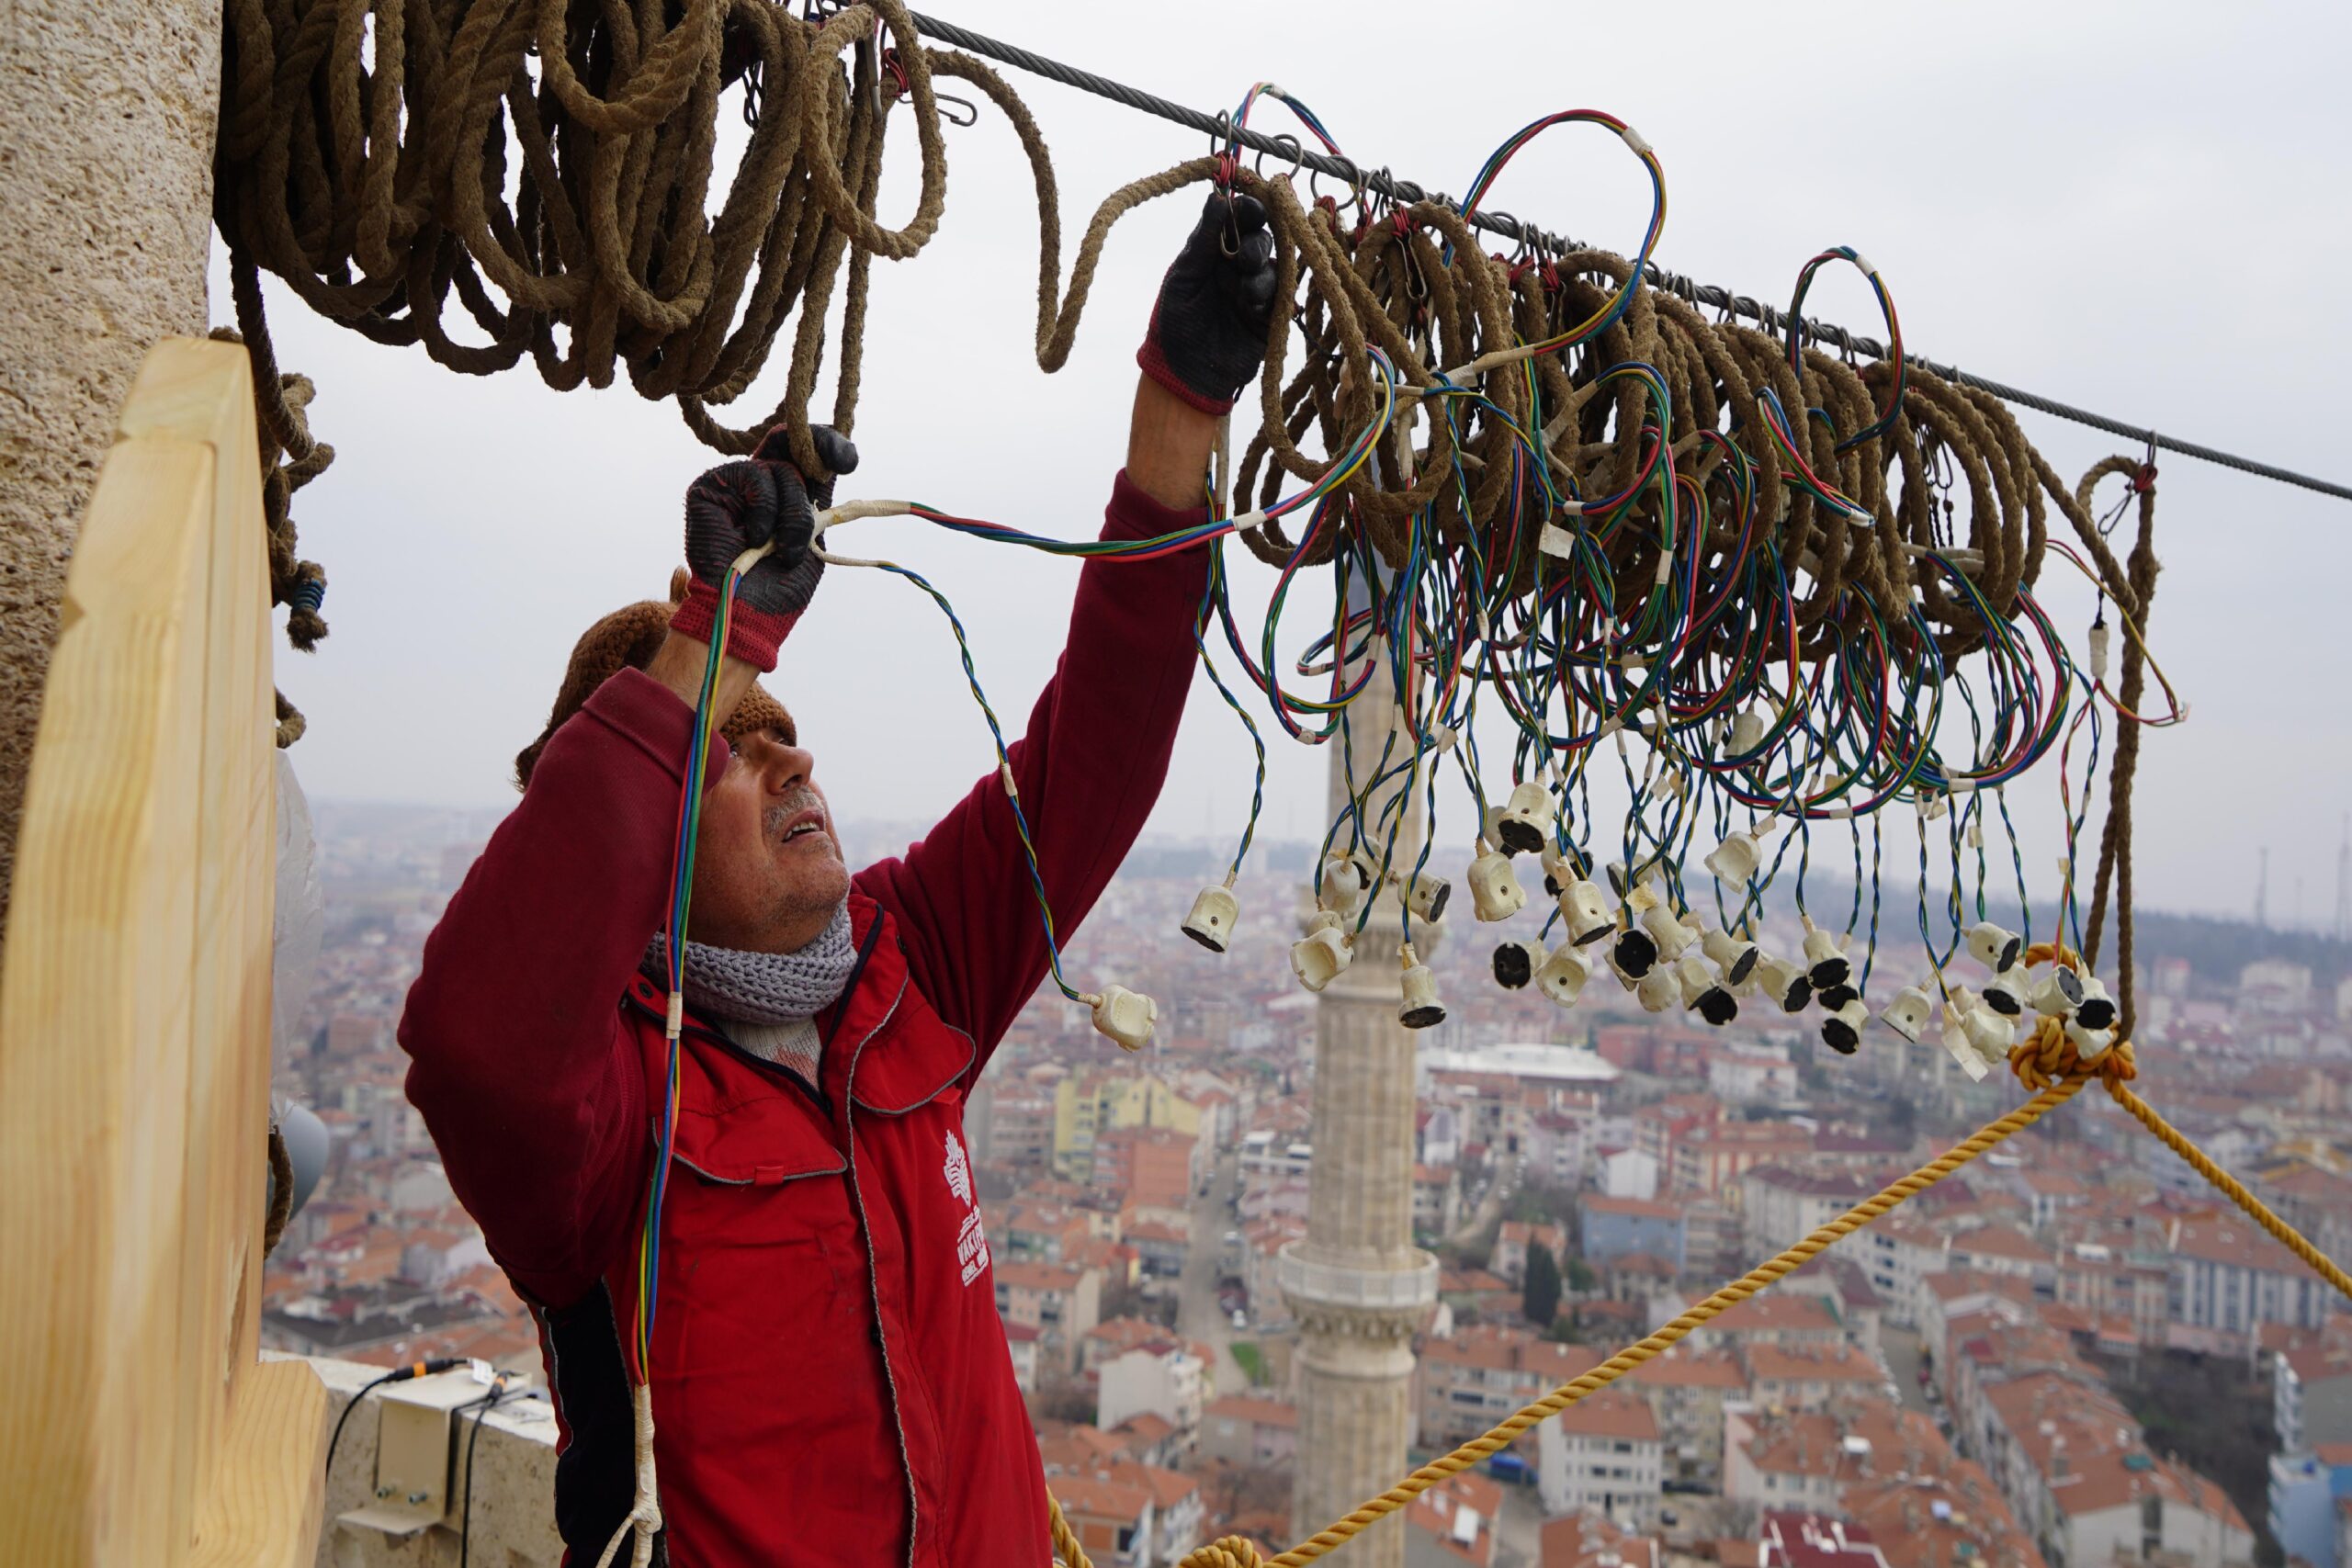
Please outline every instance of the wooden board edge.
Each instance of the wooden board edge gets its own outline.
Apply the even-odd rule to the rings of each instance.
[[[199,1502],[194,1546],[186,1561],[188,1568],[304,1568],[315,1560],[323,1506],[323,1459],[331,1402],[325,1385],[307,1361],[288,1359],[260,1362],[243,1370],[228,1413],[222,1447],[210,1486]]]

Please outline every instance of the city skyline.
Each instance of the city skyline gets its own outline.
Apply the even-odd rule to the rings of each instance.
[[[2311,1488],[2330,1484],[2336,1358],[2352,1381],[2352,1336],[2302,1266],[2242,1224],[2178,1159],[2089,1096],[1710,1327],[1665,1360],[1407,1513],[1407,1562],[1463,1528],[1492,1568],[1596,1568],[1589,1559],[1835,1526],[1876,1553],[1849,1568],[1946,1568],[1924,1516],[1939,1501],[1987,1563],[2049,1568],[2107,1525],[2059,1506],[2077,1471],[2162,1488],[2185,1568],[2253,1568],[2254,1541],[2283,1531],[2308,1544]],[[1272,1548],[1291,1537],[1301,1337],[1280,1283],[1284,1248],[1306,1236],[1317,1109],[1315,1008],[1285,962],[1289,906],[1246,905],[1241,940],[1218,957],[1176,936],[1207,848],[1142,845],[1069,945],[1071,965],[1152,991],[1161,1027],[1140,1056],[1113,1050],[1049,987],[1025,1009],[971,1099],[966,1134],[1009,1342],[1051,1485],[1082,1529],[1139,1529],[1169,1551],[1235,1529]],[[2007,1074],[1972,1083],[1941,1049],[1874,1027],[1855,1057],[1826,1054],[1804,1020],[1757,1006],[1723,1030],[1645,1013],[1602,976],[1572,1011],[1495,987],[1484,925],[1461,916],[1431,964],[1450,1016],[1414,1043],[1413,1238],[1438,1258],[1437,1306],[1419,1329],[1408,1413],[1425,1451],[1476,1435],[2015,1100]],[[336,1150],[326,1182],[268,1268],[264,1327],[277,1348],[386,1364],[465,1353],[535,1372],[537,1335],[448,1189],[405,1099],[390,1030],[425,933],[489,827],[488,815],[317,804],[329,936],[313,1005],[278,1084],[322,1111]],[[2352,1253],[2352,1150],[2340,1140],[2352,992],[2273,956],[2225,975],[2152,953],[2142,998],[2141,1088],[2324,1248]],[[2295,1371],[2298,1404],[2262,1412],[2258,1435],[2174,1450],[2163,1390],[2200,1365],[2238,1369],[2205,1396],[2246,1417],[2272,1394],[2247,1373],[2255,1340]],[[2055,1400],[2079,1417],[2065,1471],[2004,1446]],[[1550,1305],[1532,1307],[1539,1254],[1555,1273]],[[866,824],[851,841],[881,851],[896,829]]]

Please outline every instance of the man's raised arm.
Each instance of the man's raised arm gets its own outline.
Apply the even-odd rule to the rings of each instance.
[[[1205,546],[1148,562],[1090,559],[1081,570],[1064,652],[1020,739],[1009,748],[1013,783],[1035,843],[1040,880],[1065,942],[1091,908],[1144,826],[1163,783],[1196,658],[1192,631],[1207,578]],[[1205,477],[1218,421],[1256,373],[1267,339],[1274,281],[1263,212],[1252,198],[1215,193],[1165,280],[1143,348],[1125,468],[1115,483],[1101,537],[1141,540],[1204,522]],[[973,1075],[1048,972],[1049,953],[1004,783],[991,772],[904,858],[882,862],[859,874],[856,886],[894,911],[917,982],[948,1022],[972,1034],[979,1048]]]

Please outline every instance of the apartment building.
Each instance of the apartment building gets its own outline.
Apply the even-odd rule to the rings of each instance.
[[[2222,1218],[2173,1221],[2166,1236],[2170,1256],[2172,1323],[2243,1346],[2264,1323],[2280,1323],[2306,1328],[2320,1328],[2336,1299],[2333,1289],[2280,1246],[2234,1213]]]
[[[1254,1394],[1224,1395],[1209,1403],[1203,1411],[1199,1453],[1203,1461],[1261,1469],[1289,1462],[1295,1454],[1299,1419],[1295,1406],[1288,1402]]]
[[[1038,1363],[1041,1374],[1062,1374],[1074,1369],[1079,1344],[1097,1324],[1102,1276],[1098,1270],[1014,1260],[998,1261],[994,1269],[998,1313],[1004,1322],[1038,1331]]]
[[[1736,1356],[1726,1351],[1700,1351],[1679,1344],[1627,1374],[1620,1383],[1649,1403],[1659,1430],[1664,1479],[1712,1484],[1720,1479],[1724,1459],[1726,1404],[1748,1398],[1747,1373]]]
[[[1416,1442],[1428,1447],[1449,1447],[1481,1434],[1536,1397],[1583,1374],[1603,1359],[1599,1350],[1541,1339],[1531,1330],[1506,1325],[1480,1325],[1460,1330],[1450,1338],[1431,1338],[1420,1349],[1415,1371]]]
[[[1611,1387],[1601,1390],[1538,1425],[1538,1489],[1546,1514],[1556,1515],[1590,1510],[1628,1529],[1645,1531],[1656,1527],[1662,1492],[1663,1447],[1660,1430],[1648,1403],[1634,1392]]]
[[[1759,1343],[1743,1347],[1751,1400],[1763,1408],[1793,1411],[1821,1410],[1836,1401],[1892,1391],[1887,1371],[1876,1359],[1851,1344],[1783,1346]]]
[[[1683,1209],[1677,1203],[1587,1192],[1578,1199],[1582,1258],[1596,1267],[1634,1253],[1662,1258],[1679,1270],[1686,1254]]]

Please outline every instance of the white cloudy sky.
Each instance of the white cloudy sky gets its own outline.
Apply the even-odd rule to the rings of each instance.
[[[1593,106],[1624,115],[1660,150],[1672,202],[1658,259],[1763,299],[1784,298],[1798,264],[1826,243],[1856,243],[1884,269],[1917,351],[2122,418],[2345,481],[2352,473],[2340,412],[2351,335],[2352,102],[2340,89],[2352,24],[2335,5],[2041,4],[1611,6],[1494,2],[1468,9],[1365,0],[1132,7],[1045,0],[955,10],[956,20],[1209,108],[1269,75],[1307,100],[1358,159],[1458,193],[1493,143],[1544,111]],[[279,680],[311,719],[295,759],[313,795],[479,806],[510,799],[508,761],[541,723],[572,637],[599,612],[661,591],[678,552],[679,492],[710,459],[674,413],[623,389],[556,395],[526,370],[474,380],[325,324],[272,289],[280,359],[320,381],[315,423],[340,458],[299,502],[304,550],[327,565],[333,635],[314,658],[281,653]],[[2259,848],[2271,847],[2273,919],[2332,913],[2351,711],[2342,675],[2352,506],[2175,457],[2163,463],[2156,647],[2195,717],[2146,746],[2138,858],[2144,904],[2244,911]],[[1047,378],[1029,353],[1035,216],[1018,149],[999,122],[953,131],[944,231],[917,260],[878,268],[854,491],[907,496],[1050,533],[1091,536],[1122,451],[1134,344],[1192,200],[1146,209],[1115,235],[1071,365]],[[910,587],[869,573],[833,572],[778,677],[844,816],[912,820],[941,809],[990,761],[943,623]],[[866,525],[956,599],[999,711],[1021,715],[1051,668],[1075,569],[898,522]],[[1490,203],[1596,243],[1629,250],[1647,209],[1639,170],[1610,137],[1571,128],[1521,155]],[[1114,185],[1202,150],[1197,135],[1016,74],[1055,151],[1069,228]],[[1173,833],[1237,831],[1249,799],[1247,741],[1204,682],[1154,827]],[[1323,755],[1283,745],[1274,755],[1265,827],[1283,837],[1318,830]],[[2026,415],[2028,431],[2067,475],[2117,447],[2107,436]],[[2012,787],[2038,881],[2051,862],[2053,779]],[[1828,274],[1811,301],[1823,314],[1876,330],[1860,281]],[[2054,614],[2077,640],[2090,604],[2052,576]],[[911,210],[911,137],[884,216]],[[1271,574],[1242,557],[1238,600],[1261,604]]]

